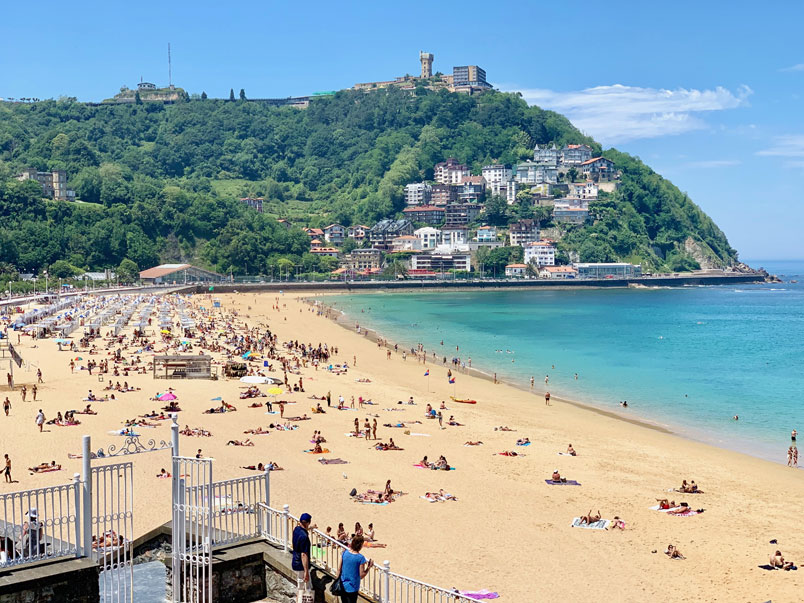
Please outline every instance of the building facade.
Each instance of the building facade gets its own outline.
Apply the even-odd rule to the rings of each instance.
[[[583,174],[590,178],[604,180],[610,180],[615,178],[616,172],[613,162],[603,157],[599,157],[587,160],[580,164],[580,169]]]
[[[339,245],[342,244],[346,237],[346,228],[339,224],[332,224],[323,228],[324,236],[325,240],[335,245]]]
[[[479,215],[483,207],[482,205],[474,203],[453,203],[445,207],[445,226],[462,226],[468,224],[476,219]]]
[[[393,238],[403,235],[408,235],[413,233],[413,227],[411,221],[406,219],[400,220],[385,219],[376,223],[369,231],[369,237],[372,247],[379,249],[389,249]]]
[[[411,269],[416,270],[422,270],[436,272],[447,272],[453,270],[470,272],[471,268],[471,255],[468,253],[448,253],[432,252],[414,255],[411,259]]]
[[[418,222],[433,225],[444,224],[446,212],[446,207],[442,206],[426,205],[421,206],[408,207],[403,210],[405,217],[413,222]]]
[[[30,180],[35,180],[42,186],[43,192],[43,196],[56,200],[67,201],[75,201],[75,192],[71,190],[67,189],[67,180],[66,171],[62,170],[56,170],[49,172],[41,172],[34,169],[26,169],[16,178],[21,181]]]
[[[421,250],[432,250],[442,243],[441,231],[438,229],[430,227],[423,227],[414,231],[414,235],[420,239],[421,243]]]
[[[574,263],[573,266],[578,272],[578,276],[582,278],[629,278],[641,276],[641,266],[627,263]]]
[[[507,182],[512,179],[513,173],[510,166],[499,164],[483,166],[481,172],[484,179],[489,186],[495,183],[502,183]]]
[[[539,278],[564,279],[574,278],[578,276],[578,271],[570,266],[545,266],[539,270]]]
[[[536,185],[544,183],[556,184],[558,180],[558,170],[556,167],[539,164],[532,162],[526,162],[517,165],[516,172],[516,179],[519,183],[531,185]]]
[[[516,263],[514,264],[510,264],[505,266],[505,277],[517,277],[521,278],[526,276],[528,267],[527,264]]]
[[[445,206],[456,201],[457,199],[457,189],[453,185],[445,184],[434,184],[431,188],[431,205]]]
[[[405,185],[405,199],[406,205],[410,206],[429,205],[431,201],[432,186],[430,184],[423,182],[413,183]]]
[[[480,226],[477,230],[475,239],[479,242],[484,243],[497,241],[497,228],[494,226]]]
[[[592,149],[588,145],[582,144],[579,145],[571,144],[562,148],[561,153],[561,164],[565,166],[579,165],[592,158]]]
[[[555,144],[551,145],[547,145],[543,148],[536,147],[534,151],[534,162],[548,166],[557,167],[559,163],[560,151]]]
[[[524,246],[524,262],[527,264],[534,264],[539,267],[548,266],[553,266],[555,262],[556,247],[551,241],[537,241],[529,243]]]
[[[521,246],[523,247],[529,243],[539,241],[540,235],[538,222],[532,219],[524,219],[510,225],[509,230],[509,238],[511,246]]]
[[[355,249],[344,257],[343,266],[354,272],[369,271],[376,271],[381,268],[382,258],[382,252],[377,249]]]
[[[441,184],[459,184],[467,177],[471,175],[469,168],[465,165],[460,163],[454,158],[448,158],[446,161],[436,164],[434,168],[434,177],[435,181]]]

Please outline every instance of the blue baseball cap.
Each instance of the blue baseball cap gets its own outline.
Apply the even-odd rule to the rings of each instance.
[[[312,518],[310,514],[308,513],[303,513],[300,517],[300,522],[310,522]]]

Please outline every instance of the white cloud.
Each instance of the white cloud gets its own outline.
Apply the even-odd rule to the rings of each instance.
[[[543,89],[521,90],[523,98],[530,103],[565,114],[581,130],[607,144],[621,143],[632,140],[678,134],[707,127],[705,122],[696,114],[735,108],[747,103],[747,97],[753,92],[748,86],[742,86],[734,93],[722,87],[711,90],[681,89],[670,90],[617,85],[600,86],[577,91],[559,92]]]
[[[773,138],[773,145],[768,148],[758,151],[756,154],[760,156],[779,157],[788,159],[782,164],[786,167],[799,168],[804,167],[804,135],[786,135]]]
[[[704,160],[700,161],[694,161],[686,164],[686,167],[706,169],[737,166],[743,163],[739,160]]]
[[[782,68],[778,71],[787,72],[797,72],[804,71],[804,63],[799,63],[786,68]]]

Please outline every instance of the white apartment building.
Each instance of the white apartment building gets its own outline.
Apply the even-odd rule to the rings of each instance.
[[[537,241],[529,243],[524,246],[524,261],[526,264],[535,263],[538,267],[555,265],[555,257],[556,247],[551,241]]]
[[[421,240],[421,250],[430,250],[434,249],[441,244],[441,230],[431,227],[424,227],[415,230],[413,234]]]
[[[468,166],[459,163],[457,159],[448,157],[447,161],[436,164],[434,168],[434,177],[435,181],[441,184],[459,184],[463,182],[464,178],[470,177],[471,173]]]
[[[423,182],[407,184],[404,189],[406,205],[410,206],[429,205],[431,201],[432,188],[430,184]]]
[[[569,183],[569,192],[568,197],[577,198],[587,200],[595,200],[598,196],[599,188],[597,184],[592,181],[588,181],[580,183]]]
[[[519,191],[519,183],[515,180],[508,180],[510,181],[498,182],[490,184],[488,188],[489,194],[493,196],[499,196],[505,198],[508,205],[513,205],[516,201],[516,196]]]
[[[444,227],[441,232],[441,237],[442,245],[453,249],[466,244],[468,240],[468,229],[465,227],[455,226],[457,227]]]
[[[493,165],[483,166],[481,172],[483,177],[488,185],[491,186],[496,183],[505,183],[512,179],[513,174],[512,170],[509,166],[498,164]]]
[[[534,185],[545,183],[555,184],[558,180],[558,169],[555,167],[543,165],[532,162],[527,162],[517,165],[516,176],[516,180],[520,183]]]

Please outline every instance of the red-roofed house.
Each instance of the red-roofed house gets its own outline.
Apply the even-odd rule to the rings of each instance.
[[[580,164],[580,169],[582,173],[592,178],[608,180],[614,178],[616,172],[615,171],[614,163],[610,160],[603,157],[595,157],[597,158],[590,159]]]
[[[527,264],[517,263],[506,265],[505,270],[505,275],[508,277],[522,277],[526,276],[527,271],[528,267]]]
[[[539,271],[540,278],[565,279],[572,278],[576,278],[578,274],[577,270],[570,266],[544,266]]]

